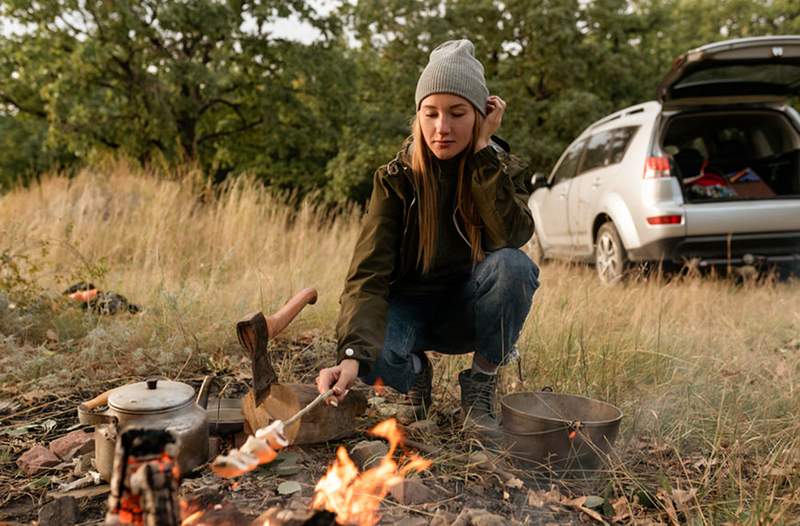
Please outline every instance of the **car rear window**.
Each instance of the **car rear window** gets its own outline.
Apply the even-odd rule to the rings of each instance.
[[[639,126],[628,126],[600,132],[593,135],[588,139],[587,147],[580,166],[579,173],[616,164],[622,161],[629,144]]]
[[[676,89],[687,87],[701,83],[746,82],[772,84],[778,86],[796,86],[800,81],[800,65],[792,64],[765,64],[761,65],[725,65],[713,68],[703,69],[690,74],[675,85]]]

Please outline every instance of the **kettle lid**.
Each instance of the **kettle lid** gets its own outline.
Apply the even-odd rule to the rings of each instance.
[[[129,384],[116,389],[109,395],[108,404],[110,408],[120,412],[137,414],[161,412],[183,406],[194,399],[194,389],[189,385],[179,382],[154,378],[146,381]]]

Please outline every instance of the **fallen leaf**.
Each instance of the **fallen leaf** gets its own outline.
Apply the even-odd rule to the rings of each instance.
[[[623,496],[619,498],[610,502],[612,508],[614,513],[612,520],[614,522],[621,522],[631,517],[631,506],[626,496]]]
[[[677,516],[677,512],[674,506],[671,496],[662,490],[659,489],[656,496],[658,500],[662,502],[664,509],[668,516],[673,526],[681,526]]]
[[[513,478],[505,482],[505,485],[510,488],[515,489],[521,489],[525,486],[524,485],[523,481],[517,478]]]
[[[697,492],[697,488],[693,488],[689,490],[672,489],[671,496],[673,501],[679,510],[687,517],[689,513],[688,503],[692,501],[695,497]]]
[[[56,420],[52,419],[48,419],[43,422],[40,426],[44,431],[48,433],[54,429],[55,429],[58,423]]]
[[[303,489],[299,482],[295,481],[285,481],[278,485],[277,490],[280,495],[287,495],[299,492]]]
[[[529,506],[537,508],[542,508],[546,503],[544,498],[542,492],[535,490],[528,490],[528,496],[527,501]]]

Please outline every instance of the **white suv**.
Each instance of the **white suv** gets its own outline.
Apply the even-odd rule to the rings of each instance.
[[[567,148],[548,177],[533,176],[534,191],[529,201],[537,228],[532,242],[541,257],[594,261],[599,277],[608,283],[619,279],[631,262],[653,261],[683,263],[693,260],[701,266],[800,262],[800,115],[788,105],[787,98],[800,92],[800,35],[738,39],[707,45],[681,55],[658,88],[658,100],[623,109],[592,124]]]

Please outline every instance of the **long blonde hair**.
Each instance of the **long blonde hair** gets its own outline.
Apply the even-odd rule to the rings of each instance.
[[[412,165],[413,183],[418,192],[419,206],[419,243],[417,257],[417,265],[422,267],[423,274],[428,272],[436,252],[438,216],[438,188],[433,164],[435,156],[425,142],[418,116],[416,114],[412,121],[413,143]],[[464,234],[471,247],[473,262],[477,263],[483,260],[485,255],[481,245],[483,224],[477,211],[471,191],[471,174],[465,172],[465,166],[473,155],[473,149],[478,137],[482,121],[481,115],[475,110],[475,121],[472,132],[472,138],[459,162],[457,173],[456,209],[465,230]]]

